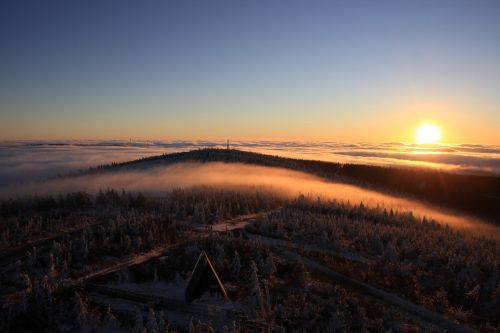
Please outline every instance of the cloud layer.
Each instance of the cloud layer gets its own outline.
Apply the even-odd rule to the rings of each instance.
[[[479,145],[443,145],[423,147],[418,145],[397,143],[372,144],[362,143],[351,144],[330,142],[310,142],[240,141],[231,142],[231,147],[244,150],[248,150],[284,156],[340,162],[380,165],[413,166],[427,167],[467,173],[490,173],[500,175],[500,147]],[[142,157],[206,147],[224,147],[226,142],[204,141],[151,141],[143,142],[109,141],[23,141],[21,142],[0,142],[0,186],[4,185],[38,180],[97,165],[125,161]]]

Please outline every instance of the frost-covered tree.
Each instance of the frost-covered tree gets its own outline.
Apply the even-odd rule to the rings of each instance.
[[[164,333],[169,329],[166,321],[164,312],[162,311],[161,310],[158,314],[157,322],[158,324],[158,329],[157,329],[159,333]]]
[[[265,280],[264,281],[265,301],[265,308],[267,313],[270,313],[271,311],[271,300],[269,288],[269,283],[267,279]]]
[[[270,277],[276,270],[275,264],[274,263],[273,258],[271,254],[269,254],[266,259],[263,265],[263,272],[266,277]]]
[[[147,333],[158,333],[158,325],[156,317],[156,315],[153,308],[149,308],[148,314],[146,322]]]
[[[133,332],[136,333],[143,333],[144,331],[144,323],[143,316],[142,312],[140,308],[136,307],[134,317],[134,325]]]
[[[83,299],[79,293],[76,293],[74,297],[74,301],[73,312],[76,320],[75,321],[77,327],[85,331],[88,327],[89,312],[87,308],[87,306]]]
[[[129,272],[128,268],[123,268],[125,269],[120,270],[117,272],[118,282],[122,283],[129,282],[130,278],[129,276]]]
[[[153,282],[158,282],[159,280],[158,270],[156,266],[155,266],[153,270]]]
[[[238,281],[240,277],[241,263],[238,251],[235,251],[235,254],[232,262],[231,269],[231,274],[234,280]]]
[[[22,281],[23,279],[25,291],[29,293],[30,292],[32,291],[32,282],[28,274],[22,273],[20,273]]]
[[[188,332],[191,333],[196,333],[196,329],[195,325],[193,321],[193,318],[191,318],[189,323]]]
[[[298,266],[298,276],[299,284],[304,287],[308,286],[307,285],[307,271],[306,269],[303,261],[299,261]]]
[[[129,253],[131,251],[132,247],[132,243],[131,239],[129,235],[125,235],[123,243],[123,252],[125,253]]]
[[[120,324],[114,315],[112,314],[110,305],[107,305],[103,320],[103,329],[106,331],[112,332],[119,328]]]
[[[398,258],[397,257],[397,251],[393,244],[391,243],[386,246],[386,247],[383,254],[384,259],[385,259],[390,262],[396,262]]]
[[[34,257],[30,251],[27,251],[26,265],[26,269],[30,272],[34,265]]]
[[[264,314],[264,301],[260,284],[258,276],[258,271],[257,266],[253,260],[252,259],[251,263],[250,290],[249,301],[252,311],[256,316]]]
[[[220,271],[224,270],[224,263],[226,255],[225,254],[224,246],[222,243],[222,241],[219,241],[215,246],[216,264]]]
[[[50,253],[49,256],[49,274],[53,275],[55,272],[56,268],[55,261],[53,253]]]

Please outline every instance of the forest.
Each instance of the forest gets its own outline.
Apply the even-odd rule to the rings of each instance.
[[[338,200],[305,193],[293,196],[270,186],[254,185],[249,181],[236,186],[194,185],[147,193],[106,188],[96,191],[61,191],[57,194],[23,194],[0,199],[0,331],[11,332],[393,332],[498,332],[500,328],[500,247],[498,235],[472,232],[396,207]],[[390,169],[290,159],[232,150],[204,149],[91,168],[58,179],[70,179],[84,175],[113,176],[116,171],[133,170],[154,176],[153,168],[184,162],[200,162],[210,168],[209,162],[278,167],[305,172],[330,181],[345,182],[395,193],[405,193],[434,203],[433,195],[454,188],[453,194],[441,204],[455,206],[467,196],[471,205],[463,205],[463,211],[474,212],[481,207],[487,207],[482,216],[497,216],[499,208],[490,202],[481,206],[476,198],[495,196],[498,191],[487,178],[420,170]],[[188,296],[188,291],[197,289],[196,296]],[[194,168],[197,173],[207,169]],[[423,182],[431,187],[419,186]]]
[[[426,219],[417,219],[409,212],[397,212],[305,196],[289,199],[259,188],[244,192],[202,187],[175,190],[160,198],[109,189],[93,194],[80,192],[48,197],[24,197],[1,202],[0,259],[1,331],[24,332],[283,332],[417,332],[474,331],[497,332],[500,326],[500,246],[496,240],[469,235]],[[229,301],[208,294],[189,304],[181,296],[201,250],[207,253],[228,293]],[[238,228],[229,229],[237,220]]]

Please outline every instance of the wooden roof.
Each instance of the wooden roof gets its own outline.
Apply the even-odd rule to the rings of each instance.
[[[228,299],[227,293],[213,265],[205,251],[202,251],[193,270],[185,291],[185,299],[190,302],[197,298],[199,298],[203,292],[212,288],[212,287],[216,287],[220,293],[224,298]]]

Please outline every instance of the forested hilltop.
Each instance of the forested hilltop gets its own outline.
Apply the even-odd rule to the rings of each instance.
[[[387,167],[353,164],[345,164],[323,161],[288,158],[232,149],[199,149],[199,150],[154,156],[122,163],[115,163],[99,166],[82,172],[97,172],[114,171],[118,169],[141,169],[183,162],[215,162],[242,163],[284,168],[311,173],[324,178],[345,182],[412,197],[421,200],[487,219],[495,223],[500,223],[500,177],[494,176],[456,174],[442,171],[419,168],[405,168]]]

